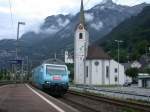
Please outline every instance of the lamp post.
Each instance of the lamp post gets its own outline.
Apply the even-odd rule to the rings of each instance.
[[[18,59],[18,46],[19,34],[20,25],[25,25],[25,22],[18,22],[17,31],[17,40],[16,53],[16,59]]]
[[[16,61],[18,58],[18,47],[19,35],[20,25],[25,25],[25,22],[18,22],[17,31],[17,35],[16,48]],[[21,70],[23,75],[23,62],[21,65]],[[16,74],[17,72],[17,66],[16,68]],[[15,75],[15,77],[16,77],[16,76]],[[22,78],[21,77],[21,79],[22,79]]]
[[[120,43],[124,42],[121,40],[115,40],[116,43],[117,41],[118,49],[118,86],[119,84],[119,68],[120,56]]]

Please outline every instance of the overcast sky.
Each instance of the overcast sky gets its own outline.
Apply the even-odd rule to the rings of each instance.
[[[17,21],[22,21],[26,22],[26,24],[25,26],[21,26],[21,34],[31,29],[32,30],[36,30],[41,23],[43,22],[44,18],[50,15],[54,15],[62,13],[62,14],[66,14],[71,13],[69,14],[74,14],[78,12],[80,7],[80,0],[0,0],[0,39],[9,38],[16,38]],[[131,6],[145,2],[150,3],[150,0],[112,0],[118,4],[127,5]],[[88,9],[101,2],[103,0],[84,0],[85,9]],[[11,2],[11,6],[12,16],[10,12],[9,1]]]

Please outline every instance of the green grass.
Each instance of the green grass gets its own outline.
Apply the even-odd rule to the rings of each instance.
[[[122,109],[121,112],[141,112],[133,109],[126,108],[124,108],[126,109]]]

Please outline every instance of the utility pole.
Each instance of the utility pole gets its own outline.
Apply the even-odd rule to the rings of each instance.
[[[18,44],[19,39],[19,35],[20,25],[25,25],[25,22],[18,22],[17,31],[17,39],[16,52],[16,59],[18,59],[18,46],[19,42]]]
[[[18,40],[19,42],[19,35],[20,25],[25,25],[25,22],[18,22],[17,31],[17,35],[16,48],[16,60],[18,60],[19,59],[18,54],[18,49],[19,45],[18,47],[19,43]],[[21,70],[23,68],[23,64],[21,64]],[[17,73],[17,65],[16,67],[16,75]],[[23,75],[23,74],[22,73],[22,75]],[[21,77],[21,79],[22,79],[22,78]]]
[[[27,73],[26,76],[26,80],[30,79],[28,78],[29,76],[29,57],[27,55],[27,69],[26,67],[27,71],[26,69]]]
[[[54,59],[56,60],[57,56],[56,52],[54,55]]]
[[[118,86],[119,84],[119,79],[120,77],[119,76],[119,71],[120,73],[119,69],[120,59],[120,43],[124,42],[121,40],[115,40],[116,43],[117,41],[118,49]]]

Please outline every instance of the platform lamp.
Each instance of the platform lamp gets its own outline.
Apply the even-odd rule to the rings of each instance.
[[[18,47],[19,35],[20,29],[20,25],[25,25],[25,22],[20,22],[19,20],[17,28],[17,35],[16,48],[16,60],[18,60]],[[21,69],[23,75],[23,64],[22,62]],[[17,70],[17,69],[16,68],[16,70]],[[17,71],[16,72],[17,74]],[[16,76],[15,75],[15,77],[16,77]],[[21,77],[21,79],[22,79],[22,78]]]
[[[16,59],[18,59],[18,45],[19,35],[20,25],[25,25],[25,22],[18,22],[17,31],[17,40],[16,53]]]

